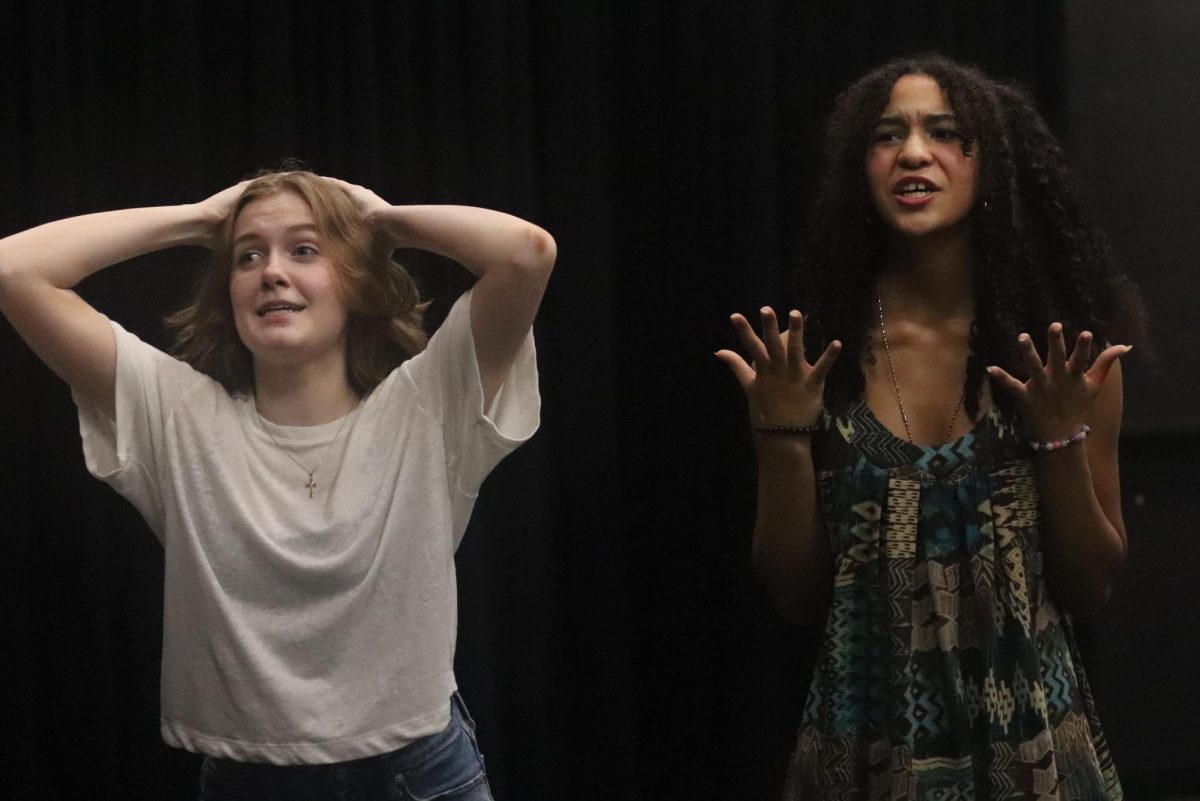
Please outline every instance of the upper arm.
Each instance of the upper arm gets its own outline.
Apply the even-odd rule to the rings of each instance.
[[[484,409],[488,408],[502,385],[533,323],[556,257],[556,246],[552,236],[536,226],[530,225],[524,234],[525,242],[508,263],[494,266],[482,275],[475,285],[471,307],[471,327],[484,395]]]
[[[1088,419],[1090,429],[1087,450],[1089,467],[1096,496],[1106,517],[1120,536],[1122,544],[1126,545],[1126,535],[1121,506],[1118,454],[1118,446],[1123,404],[1123,386],[1121,365],[1118,360],[1113,365],[1099,391]]]
[[[0,281],[0,309],[21,337],[44,363],[77,392],[111,417],[115,415],[116,338],[109,321],[72,290],[58,288],[44,282],[17,277]]]

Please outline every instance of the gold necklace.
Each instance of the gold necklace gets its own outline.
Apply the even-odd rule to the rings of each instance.
[[[876,287],[876,296],[881,333],[894,391],[907,439],[911,444],[915,444],[911,432],[896,374],[886,332],[884,315],[880,292]],[[944,437],[943,444],[949,443],[956,420],[965,399],[965,386],[958,399]]]
[[[274,443],[287,457],[307,474],[307,481],[304,486],[308,491],[310,500],[314,498],[314,490],[320,487],[319,483],[315,480],[314,475],[338,438],[348,418],[357,406],[357,400],[355,404],[343,417],[334,437],[325,448],[314,467],[309,469],[293,456],[291,452],[282,446],[265,424],[255,406],[255,411],[262,428]]]

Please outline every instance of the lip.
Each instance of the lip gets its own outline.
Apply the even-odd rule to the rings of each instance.
[[[291,314],[305,310],[307,308],[305,304],[297,302],[278,299],[273,299],[265,302],[258,305],[255,310],[255,314],[261,318],[267,318],[269,312],[279,309],[287,309],[287,313],[278,315],[278,318],[284,318]],[[274,315],[271,319],[277,319]]]
[[[935,182],[925,177],[909,175],[897,180],[891,188],[892,195],[900,205],[909,208],[920,208],[930,203],[942,189]],[[902,194],[902,189],[912,185],[917,185],[929,191],[927,195],[908,195]]]

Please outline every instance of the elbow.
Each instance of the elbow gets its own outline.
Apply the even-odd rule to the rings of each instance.
[[[1128,551],[1128,545],[1123,526],[1108,526],[1099,532],[1089,532],[1089,538],[1084,544],[1087,548],[1076,546],[1067,554],[1060,549],[1046,550],[1044,568],[1048,591],[1059,607],[1073,617],[1084,618],[1096,615],[1108,604],[1115,583],[1126,562]]]
[[[11,261],[1,241],[0,243],[0,302],[6,299],[10,292],[12,287],[18,279],[18,271],[12,266]]]
[[[1052,583],[1051,590],[1057,589],[1055,599],[1063,610],[1075,618],[1085,618],[1097,615],[1106,607],[1111,597],[1116,578],[1124,559],[1124,552],[1114,557],[1103,570],[1086,577],[1077,577],[1071,582],[1060,581]]]
[[[1112,582],[1105,582],[1084,592],[1077,592],[1062,600],[1061,605],[1073,618],[1080,619],[1091,617],[1100,613],[1107,604],[1112,594]]]
[[[535,225],[529,224],[523,230],[514,255],[513,263],[516,268],[523,272],[539,278],[543,281],[547,280],[554,266],[557,255],[557,245],[552,236],[543,229]]]

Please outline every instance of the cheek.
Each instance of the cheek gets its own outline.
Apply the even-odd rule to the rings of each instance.
[[[948,150],[945,156],[945,161],[965,185],[972,186],[977,182],[979,173],[979,161],[977,157],[964,155],[959,147],[952,150]]]
[[[339,306],[344,305],[339,292],[338,285],[332,268],[325,269],[308,275],[305,290],[314,298],[318,297],[329,303]]]
[[[248,301],[246,300],[252,292],[254,288],[253,282],[246,279],[246,275],[233,274],[230,279],[229,286],[229,292],[231,304],[235,312],[243,308]]]
[[[890,170],[880,163],[880,159],[868,159],[865,178],[866,182],[867,197],[871,207],[878,213],[885,214],[890,193],[888,186],[890,175]]]
[[[964,159],[964,163],[962,166],[962,183],[969,199],[973,201],[978,195],[980,187],[980,177],[977,162],[971,159]]]
[[[886,156],[876,151],[872,151],[868,156],[865,163],[865,175],[869,191],[873,197],[879,197],[887,194],[887,186],[892,167]]]

